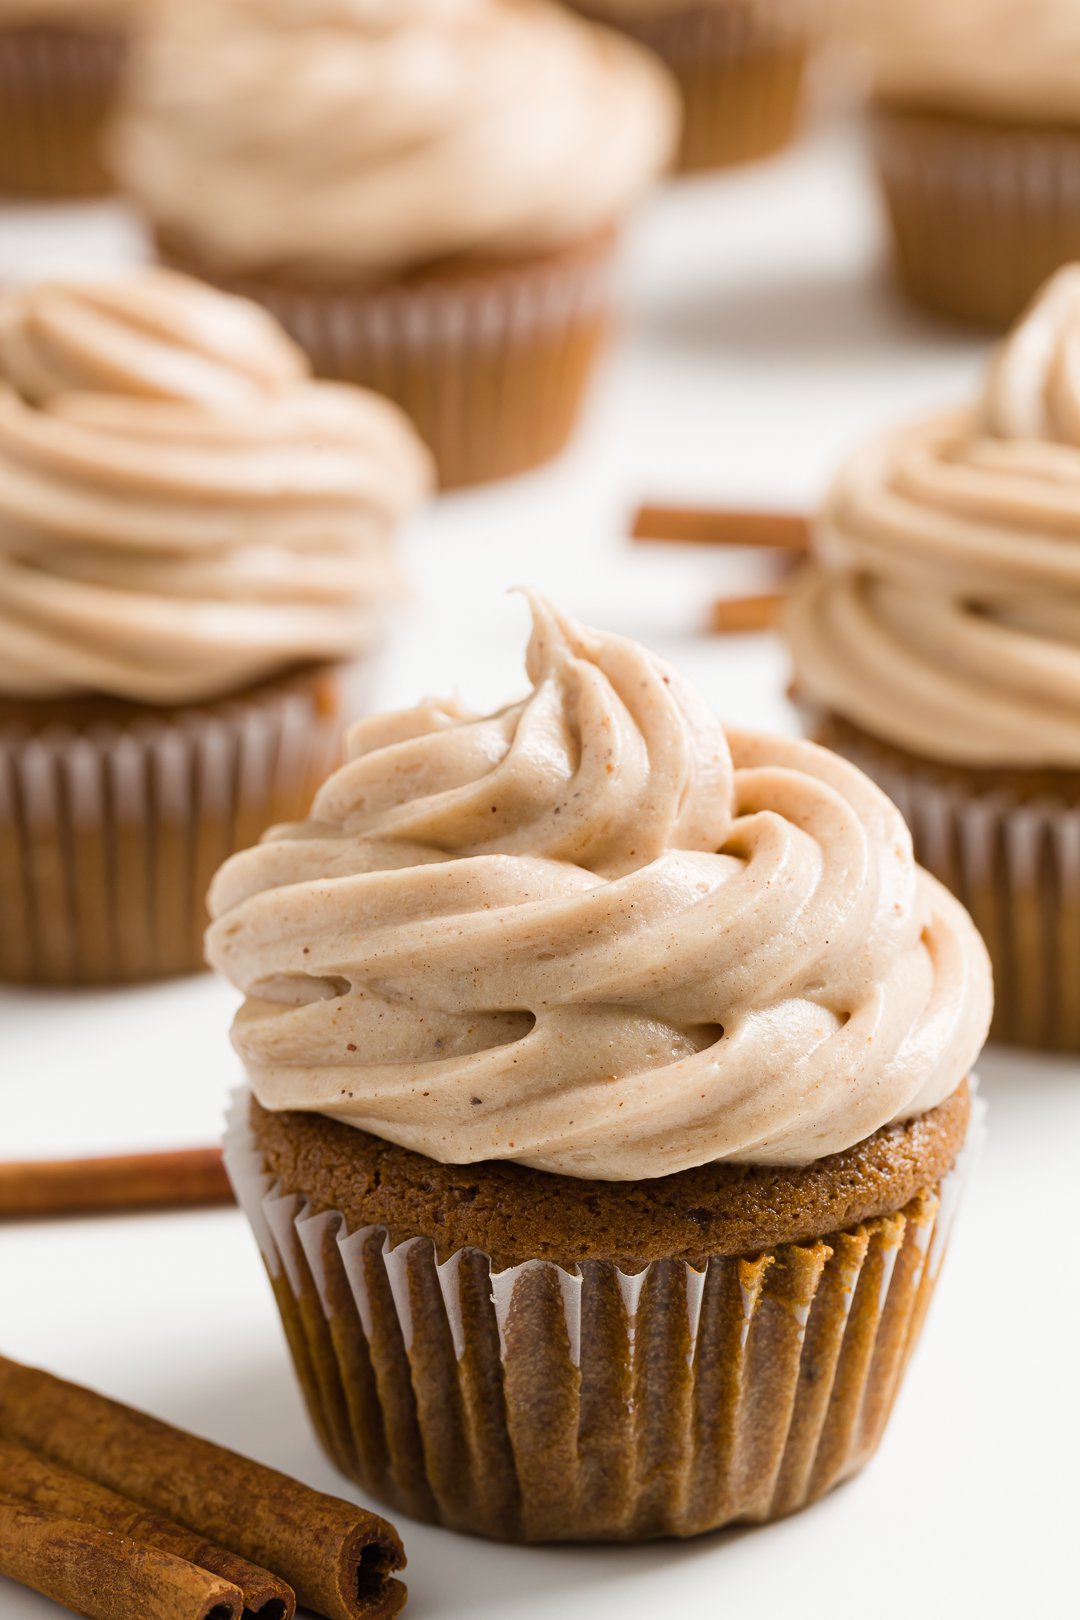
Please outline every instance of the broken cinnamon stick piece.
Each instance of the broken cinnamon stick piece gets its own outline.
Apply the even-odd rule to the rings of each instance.
[[[716,633],[740,633],[764,630],[773,627],[778,621],[785,598],[782,593],[765,594],[720,598],[714,601],[710,610],[709,628]]]
[[[241,1592],[227,1582],[158,1549],[74,1520],[58,1517],[29,1504],[0,1495],[0,1573],[93,1620],[240,1620],[243,1604]]]
[[[0,1164],[0,1218],[85,1214],[215,1205],[234,1201],[219,1148],[207,1148],[66,1161],[36,1161]]]
[[[631,531],[633,540],[716,545],[735,547],[765,547],[803,553],[809,550],[809,522],[802,514],[787,512],[661,506],[645,504],[637,511]]]
[[[359,1507],[314,1490],[285,1475],[78,1386],[0,1356],[0,1436],[15,1441],[244,1557],[257,1566],[273,1569],[295,1590],[299,1603],[332,1620],[391,1620],[405,1604],[406,1588],[392,1576],[406,1563],[400,1537],[389,1522]]]
[[[0,1494],[26,1502],[55,1517],[66,1518],[143,1543],[199,1567],[240,1590],[246,1620],[293,1620],[296,1604],[294,1592],[275,1575],[252,1564],[228,1549],[217,1547],[205,1539],[72,1471],[61,1467],[17,1443],[0,1439]]]

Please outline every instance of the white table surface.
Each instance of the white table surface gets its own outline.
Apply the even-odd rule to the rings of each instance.
[[[692,550],[630,548],[624,538],[627,511],[641,498],[801,505],[814,500],[843,452],[873,428],[963,396],[977,375],[984,345],[923,320],[894,301],[882,267],[880,220],[853,131],[824,127],[789,156],[730,178],[684,183],[656,199],[627,250],[625,327],[572,451],[544,473],[441,502],[407,544],[417,592],[411,616],[382,672],[380,700],[395,705],[456,685],[475,703],[495,702],[519,690],[526,610],[505,588],[531,581],[585,618],[642,638],[681,662],[725,715],[789,729],[783,653],[770,636],[711,639],[697,632],[709,594],[752,584],[760,564]],[[806,1620],[1078,1615],[1075,1567],[1080,1316],[1074,1193],[1080,1133],[1080,1065],[999,1049],[981,1062],[992,1127],[923,1341],[880,1454],[863,1476],[806,1513],[769,1528],[631,1549],[504,1549],[403,1520],[414,1620],[642,1620],[659,1612],[690,1616],[799,1614]],[[242,1216],[220,1212],[0,1226],[0,1348],[165,1416],[331,1490],[350,1491],[320,1455],[302,1412],[270,1294]],[[212,1140],[239,1070],[225,1038],[234,995],[205,977],[108,994],[0,994],[0,1157],[63,1155]],[[0,211],[0,275],[114,262],[140,252],[138,227],[118,208]],[[53,1607],[0,1580],[2,1620],[46,1620]]]

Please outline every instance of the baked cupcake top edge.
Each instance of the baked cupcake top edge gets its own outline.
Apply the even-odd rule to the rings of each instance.
[[[361,283],[392,279],[421,265],[462,256],[502,261],[568,247],[613,227],[651,184],[674,150],[678,124],[678,96],[657,59],[624,37],[586,22],[548,0],[174,0],[153,10],[131,65],[126,95],[111,141],[114,169],[165,239],[218,273],[269,273]]]
[[[0,300],[0,695],[34,700],[93,693],[161,706],[220,697],[306,661],[337,661],[364,652],[380,640],[388,607],[400,588],[393,536],[431,484],[429,458],[404,416],[391,403],[357,388],[313,381],[301,353],[262,309],[164,270],[136,270],[102,281],[61,280],[8,290]]]
[[[916,1119],[882,1128],[852,1148],[799,1167],[715,1163],[656,1178],[605,1183],[549,1173],[506,1162],[446,1166],[316,1113],[266,1112],[253,1097],[249,1103],[249,1125],[262,1165],[282,1195],[298,1194],[312,1211],[337,1211],[351,1233],[366,1227],[383,1228],[391,1247],[416,1236],[434,1238],[441,1259],[469,1247],[490,1255],[498,1268],[539,1258],[567,1266],[597,1260],[614,1261],[631,1271],[658,1259],[676,1258],[696,1265],[716,1255],[744,1256],[780,1244],[812,1241],[891,1213],[938,1186],[952,1169],[967,1138],[972,1109],[969,1087],[963,1083],[946,1101]]]
[[[324,784],[308,822],[279,828],[222,867],[211,889],[208,959],[246,994],[233,1035],[259,1101],[269,1109],[315,1110],[447,1164],[503,1159],[568,1176],[617,1181],[657,1177],[709,1162],[806,1165],[933,1108],[959,1087],[984,1041],[992,999],[985,950],[963,908],[914,864],[909,835],[896,809],[857,769],[808,743],[725,728],[674,670],[633,642],[582,627],[534,598],[527,697],[487,717],[443,701],[361,723],[350,735],[347,763]]]
[[[976,404],[900,428],[858,450],[838,474],[816,523],[814,561],[796,581],[786,621],[798,688],[804,696],[890,744],[932,761],[963,767],[1080,768],[1080,266],[1069,266],[1054,276],[993,358]]]

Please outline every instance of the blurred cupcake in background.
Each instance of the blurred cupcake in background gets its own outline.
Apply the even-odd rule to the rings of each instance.
[[[898,271],[904,287],[917,302],[943,315],[1001,329],[1013,322],[1052,271],[1080,255],[1080,7],[1072,0],[845,0],[846,29],[868,50],[875,89],[874,133],[878,165],[892,226]]]
[[[1080,1046],[1080,541],[1080,266],[1060,271],[993,361],[975,407],[916,423],[865,447],[842,469],[817,524],[814,562],[798,578],[787,621],[799,699],[809,711],[815,736],[868,771],[904,811],[913,830],[917,857],[964,901],[989,945],[998,991],[994,1033],[1002,1039],[1073,1052]]]
[[[0,197],[59,198],[101,195],[112,187],[101,159],[100,143],[118,83],[130,21],[143,0],[0,0]]]
[[[405,419],[389,402],[356,389],[311,381],[301,353],[262,309],[166,271],[134,271],[105,284],[50,283],[8,293],[0,308],[0,980],[34,983],[107,983],[191,970],[201,965],[202,900],[210,874],[230,850],[251,843],[268,823],[300,815],[335,758],[351,699],[348,675],[376,649],[399,581],[392,539],[429,482],[428,457]]]
[[[677,132],[677,97],[652,55],[544,0],[169,0],[157,8],[137,56],[111,147],[118,176],[150,218],[163,259],[262,301],[306,349],[318,374],[371,386],[402,404],[435,454],[443,485],[459,485],[527,469],[555,455],[569,436],[609,321],[610,273],[619,226],[671,156]]]
[[[684,171],[704,170],[751,161],[774,153],[791,141],[801,110],[806,62],[821,33],[825,0],[570,0],[577,10],[621,29],[655,51],[674,74],[683,98],[683,125],[677,166]]]

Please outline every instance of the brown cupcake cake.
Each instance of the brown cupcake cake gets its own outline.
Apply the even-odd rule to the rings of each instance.
[[[787,146],[796,130],[802,108],[805,68],[822,31],[823,6],[819,0],[571,0],[576,9],[602,23],[617,27],[657,53],[676,79],[682,97],[683,121],[677,167],[684,172],[709,170],[764,158]]]
[[[306,350],[318,374],[372,387],[399,402],[434,453],[443,485],[460,485],[523,471],[552,457],[567,441],[610,320],[612,258],[621,224],[664,166],[675,145],[678,98],[656,60],[621,36],[585,23],[549,0],[409,0],[397,7],[347,7],[325,0],[164,0],[136,56],[112,147],[117,174],[148,217],[165,260],[265,303]]]
[[[841,11],[854,35],[868,47],[875,84],[873,126],[876,157],[893,233],[897,269],[903,286],[915,301],[946,316],[1003,330],[1016,319],[1047,277],[1080,255],[1080,195],[1074,179],[1080,159],[1080,10],[1072,0],[847,0]]]
[[[342,726],[356,704],[351,681],[378,645],[398,581],[391,537],[425,489],[428,458],[406,422],[389,403],[354,389],[311,382],[303,356],[261,309],[165,271],[135,271],[107,283],[48,283],[8,293],[0,307],[0,890],[0,982],[104,984],[200,967],[205,885],[222,859],[273,821],[300,814],[337,756]]]
[[[419,1517],[509,1540],[635,1540],[775,1517],[805,1505],[857,1470],[875,1449],[932,1293],[971,1136],[969,1072],[990,1016],[986,953],[960,905],[915,866],[901,817],[865,776],[813,745],[725,730],[671,668],[630,642],[585,630],[536,602],[527,698],[486,718],[440,703],[361,724],[305,823],[281,829],[225,865],[212,887],[208,956],[247,996],[233,1032],[255,1095],[239,1099],[226,1152],[238,1195],[253,1220],[315,1427],[334,1461],[368,1490]]]
[[[1080,1051],[1080,863],[1080,395],[1073,358],[1080,335],[1080,268],[1070,267],[1053,279],[994,359],[975,406],[908,426],[859,451],[841,472],[816,524],[815,560],[797,582],[787,620],[797,688],[815,736],[870,772],[903,810],[913,828],[917,857],[965,901],[990,947],[998,990],[994,1033],[1001,1039],[1068,1051]]]
[[[0,0],[0,197],[67,198],[96,196],[113,189],[99,150],[116,94],[132,21],[143,0]]]

